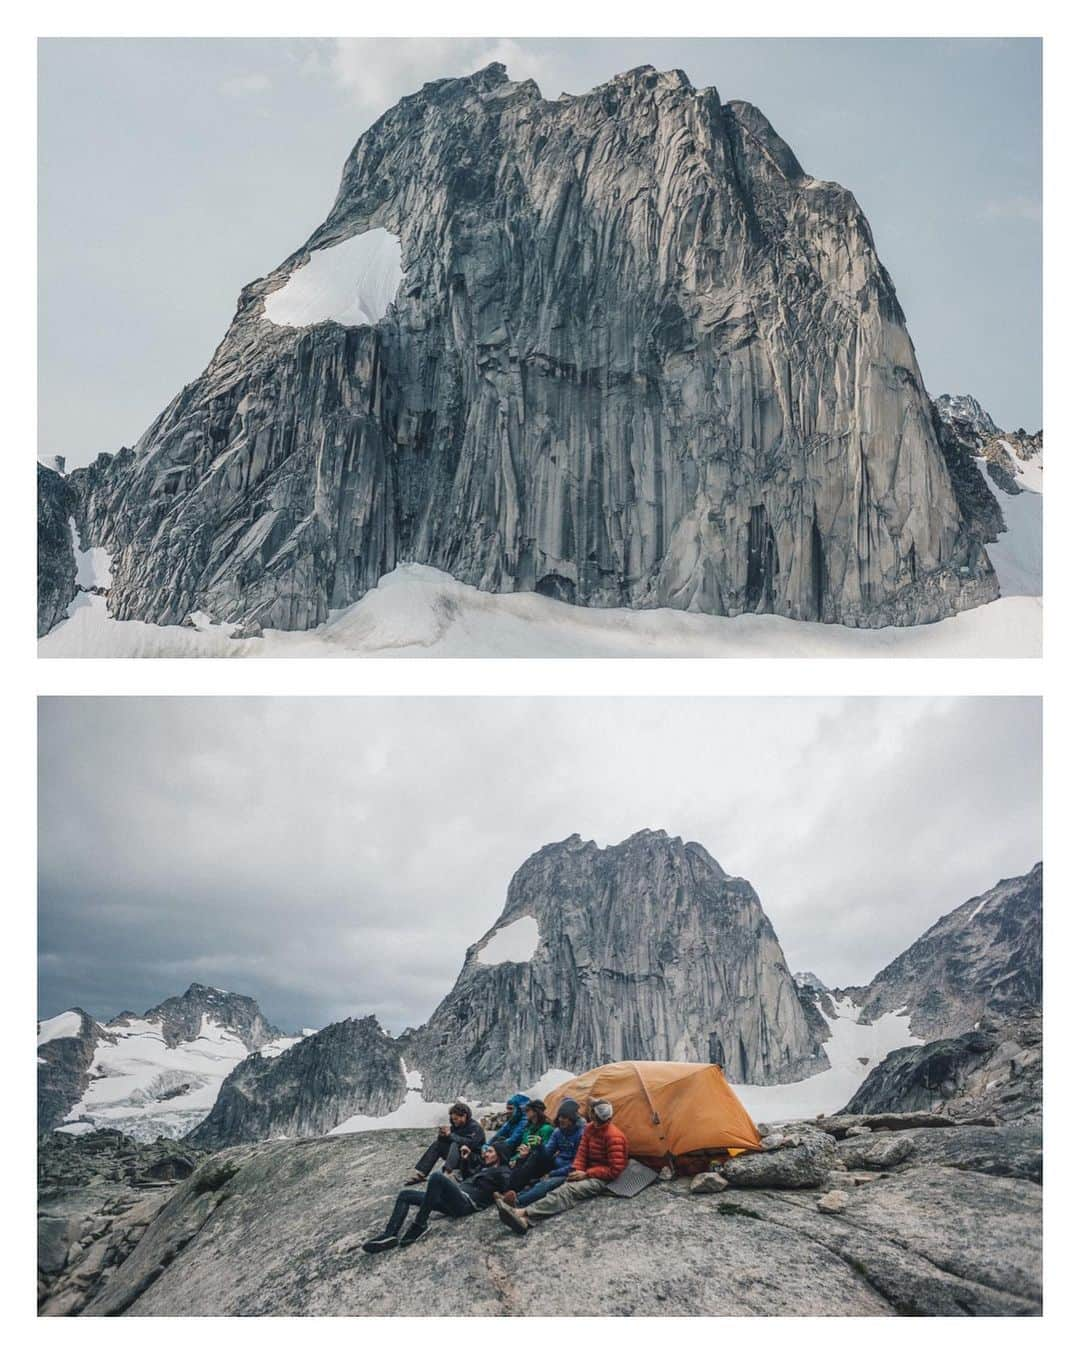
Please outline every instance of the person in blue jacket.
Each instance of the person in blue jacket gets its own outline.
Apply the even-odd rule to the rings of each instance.
[[[529,1173],[521,1177],[517,1168],[512,1172],[519,1187],[523,1181],[528,1180],[532,1183],[525,1189],[519,1189],[515,1196],[506,1195],[507,1202],[523,1208],[561,1185],[571,1170],[585,1127],[585,1122],[580,1116],[578,1103],[572,1099],[565,1099],[556,1110],[556,1127],[543,1146],[543,1161],[538,1160]],[[529,1158],[523,1166],[528,1167],[533,1160]]]
[[[530,1099],[526,1094],[516,1093],[507,1099],[506,1105],[509,1113],[507,1121],[492,1135],[490,1142],[501,1140],[507,1146],[508,1156],[512,1156],[517,1147],[521,1143],[528,1124],[525,1111]]]

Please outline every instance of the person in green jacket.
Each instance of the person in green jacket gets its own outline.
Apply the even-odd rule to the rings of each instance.
[[[541,1173],[536,1167],[545,1163],[544,1145],[553,1132],[554,1126],[547,1120],[545,1103],[541,1100],[535,1099],[529,1102],[525,1108],[526,1122],[525,1132],[510,1163],[512,1179],[521,1189]]]

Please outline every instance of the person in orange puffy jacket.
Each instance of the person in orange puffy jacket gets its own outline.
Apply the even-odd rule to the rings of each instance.
[[[588,1102],[589,1122],[582,1136],[573,1164],[565,1183],[524,1208],[515,1208],[496,1195],[495,1200],[500,1220],[515,1233],[523,1236],[529,1229],[533,1220],[558,1214],[605,1193],[608,1184],[621,1174],[628,1162],[628,1142],[626,1136],[613,1122],[614,1111],[610,1102],[603,1098]]]

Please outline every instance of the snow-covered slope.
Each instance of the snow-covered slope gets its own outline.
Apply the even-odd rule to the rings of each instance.
[[[1005,521],[1006,529],[993,543],[987,543],[986,548],[998,577],[1003,600],[1008,597],[1041,597],[1043,590],[1042,560],[1043,546],[1043,524],[1042,467],[1016,459],[1018,470],[1014,481],[1020,486],[1020,492],[1011,493],[1003,492],[989,472],[985,458],[979,458],[977,462],[984,479],[998,501]]]
[[[140,1018],[103,1027],[90,1069],[90,1084],[84,1096],[74,1105],[61,1129],[72,1131],[109,1126],[143,1141],[163,1136],[179,1138],[210,1113],[223,1079],[250,1052],[237,1034],[204,1017],[197,1037],[171,1047],[166,1041],[161,1023]],[[274,1041],[262,1049],[274,1053]]]
[[[457,581],[444,572],[417,564],[402,564],[350,608],[333,612],[327,622],[307,631],[266,630],[261,638],[232,638],[233,624],[211,624],[201,616],[192,616],[194,627],[164,626],[109,618],[106,597],[80,593],[69,608],[68,617],[38,642],[39,655],[59,658],[286,657],[534,657],[725,658],[1035,657],[1041,654],[1042,603],[1030,593],[1014,595],[934,624],[905,628],[861,629],[790,620],[774,615],[744,615],[728,618],[670,610],[595,609],[568,604],[531,592],[493,594]]]
[[[73,1009],[38,1024],[39,1081],[43,1074],[49,1086],[59,1091],[57,1042],[71,1041],[81,1045],[87,1070],[66,1100],[70,1105],[58,1128],[77,1133],[100,1127],[114,1128],[141,1140],[184,1135],[208,1114],[228,1073],[251,1053],[271,1057],[279,1054],[302,1038],[282,1036],[266,1022],[253,999],[193,983],[182,997],[170,998],[140,1016],[125,1012],[104,1025]]]
[[[829,1060],[829,1070],[795,1083],[773,1086],[736,1085],[735,1092],[756,1121],[769,1122],[812,1117],[839,1111],[848,1102],[871,1071],[892,1050],[923,1043],[910,1030],[910,1015],[890,1011],[868,1025],[859,1024],[860,1007],[848,997],[835,998],[820,994],[816,1002],[827,1021],[832,1035],[823,1048]]]

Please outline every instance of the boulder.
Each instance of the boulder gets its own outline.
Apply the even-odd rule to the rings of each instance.
[[[38,1218],[37,1231],[38,1250],[37,1255],[38,1270],[47,1275],[55,1274],[62,1270],[67,1262],[70,1248],[78,1236],[78,1224],[67,1217],[44,1215]]]
[[[828,1133],[805,1126],[798,1126],[797,1141],[786,1147],[759,1153],[746,1153],[727,1161],[723,1166],[723,1175],[734,1187],[804,1188],[820,1186],[836,1165],[838,1158],[836,1142]]]
[[[722,1192],[727,1189],[729,1183],[722,1175],[714,1171],[707,1171],[695,1175],[691,1180],[690,1187],[691,1194],[714,1194]]]
[[[846,1209],[847,1200],[843,1190],[835,1189],[827,1192],[818,1198],[816,1205],[818,1210],[823,1213],[834,1214],[839,1213]]]
[[[841,1156],[848,1167],[876,1170],[888,1169],[908,1159],[914,1151],[914,1142],[908,1134],[898,1134],[876,1139],[871,1135],[869,1139],[857,1137],[853,1145],[848,1144],[850,1133],[841,1143]]]

